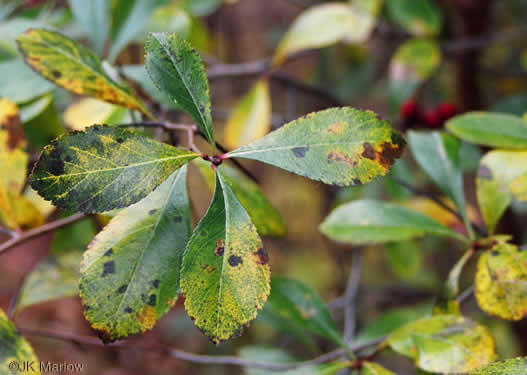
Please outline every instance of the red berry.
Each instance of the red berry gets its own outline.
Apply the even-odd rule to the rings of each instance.
[[[432,128],[437,128],[441,127],[442,123],[442,119],[440,114],[438,110],[430,110],[425,113],[423,117],[427,127]]]
[[[441,104],[440,104],[437,110],[442,120],[445,121],[453,117],[457,114],[457,107],[451,103],[445,102]]]
[[[402,119],[405,120],[413,119],[417,117],[419,112],[419,107],[417,103],[414,99],[411,99],[406,102],[405,102],[401,108],[401,114],[400,114]]]

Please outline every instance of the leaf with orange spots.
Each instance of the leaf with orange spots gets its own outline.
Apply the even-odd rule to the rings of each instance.
[[[523,375],[527,374],[527,356],[522,358],[518,358],[510,359],[503,361],[493,363],[470,373],[470,375]]]
[[[490,363],[496,359],[495,346],[494,340],[487,328],[478,324],[467,318],[456,315],[437,315],[412,322],[398,329],[385,342],[395,351],[414,360],[416,364],[420,369],[430,372],[446,374],[453,373],[464,373],[474,370]]]
[[[112,341],[151,329],[159,319],[169,311],[173,300],[178,298],[180,291],[180,271],[184,251],[191,232],[191,217],[186,182],[187,171],[186,166],[175,172],[153,192],[144,199],[118,213],[103,230],[94,239],[85,253],[81,265],[80,292],[87,319],[98,332],[104,341]]]
[[[59,33],[42,29],[29,29],[18,37],[18,44],[27,64],[47,79],[64,88],[79,95],[90,96],[134,110],[140,111],[149,117],[153,117],[143,103],[131,93],[129,88],[114,81],[104,69],[102,61],[90,50],[69,38],[64,36]]]
[[[220,166],[216,179],[216,190],[211,204],[205,216],[196,227],[185,252],[181,277],[181,287],[185,297],[185,307],[190,317],[195,320],[195,324],[215,343],[220,343],[242,332],[243,327],[251,322],[263,306],[270,292],[270,280],[269,257],[247,212],[234,194],[221,172],[223,166]]]
[[[479,305],[485,312],[503,319],[512,320],[519,320],[527,316],[527,252],[523,249],[511,244],[503,243],[499,243],[489,251],[482,254],[478,262],[478,266],[475,281],[475,294]]]
[[[386,175],[395,161],[401,156],[406,142],[389,123],[378,118],[373,112],[344,107],[330,109],[314,113],[294,121],[271,133],[263,138],[229,153],[228,157],[237,157],[258,160],[306,177],[326,183],[343,186],[366,184],[379,175]]]

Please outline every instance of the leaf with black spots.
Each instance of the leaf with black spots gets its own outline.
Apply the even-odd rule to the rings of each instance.
[[[179,282],[181,265],[184,251],[191,232],[191,215],[186,184],[187,166],[174,173],[153,192],[144,199],[120,212],[110,222],[93,240],[84,256],[81,267],[80,289],[87,319],[105,341],[112,341],[151,329],[159,319],[167,313],[177,299],[180,292]]]
[[[227,157],[237,157],[258,160],[306,177],[326,183],[344,186],[366,184],[379,175],[386,175],[395,161],[403,152],[405,141],[389,123],[380,119],[372,111],[362,111],[346,107],[344,108],[335,108],[313,113],[288,124],[257,141],[229,153]]]
[[[185,306],[189,316],[195,320],[195,324],[216,344],[229,339],[240,332],[244,326],[256,317],[258,310],[262,308],[270,292],[270,272],[267,255],[263,248],[261,240],[247,212],[234,194],[222,173],[222,165],[216,175],[216,190],[211,204],[206,214],[194,231],[185,253],[181,278],[181,285],[185,298]]]
[[[71,133],[60,137],[50,145],[46,146],[40,159],[34,169],[30,179],[31,186],[42,196],[61,208],[90,213],[107,211],[128,206],[142,199],[176,170],[200,154],[185,151],[120,128],[101,126],[93,126],[82,132]]]

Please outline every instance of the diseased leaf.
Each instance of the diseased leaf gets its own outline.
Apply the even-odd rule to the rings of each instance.
[[[448,130],[460,138],[466,141],[492,147],[497,147],[505,149],[527,149],[527,121],[519,117],[511,115],[498,113],[478,112],[473,112],[458,116],[448,121],[446,125]]]
[[[54,89],[54,86],[36,73],[27,66],[22,59],[16,58],[8,61],[0,62],[0,70],[3,74],[0,74],[0,97],[8,98],[17,103],[24,103],[49,92]]]
[[[439,9],[433,0],[421,0],[417,1],[413,0],[398,0],[396,1],[387,1],[386,4],[388,13],[393,20],[412,34],[418,36],[430,36],[437,35],[440,31],[442,24],[442,16]]]
[[[527,151],[509,151],[496,150],[488,152],[481,160],[476,181],[478,202],[483,217],[487,225],[488,230],[490,234],[494,233],[497,224],[514,197],[524,200],[521,194],[519,194],[518,187],[523,185],[521,176],[527,173]]]
[[[174,304],[180,292],[180,271],[184,251],[191,232],[191,217],[186,182],[187,168],[184,167],[177,171],[146,198],[120,212],[111,221],[93,240],[83,258],[81,268],[80,289],[87,319],[105,342],[112,341],[151,329],[161,317],[165,315]]]
[[[216,179],[216,190],[211,204],[205,216],[194,231],[184,256],[181,280],[181,285],[185,298],[185,306],[189,316],[195,320],[195,324],[215,343],[220,343],[241,332],[242,328],[256,317],[258,310],[262,308],[270,292],[270,273],[267,253],[248,214],[236,197],[222,174],[220,166]]]
[[[393,372],[388,370],[382,366],[376,363],[368,362],[364,362],[363,365],[360,375],[396,375]]]
[[[30,29],[19,36],[17,40],[21,51],[27,64],[47,79],[64,88],[77,94],[90,96],[132,109],[137,109],[149,117],[153,117],[142,102],[132,94],[128,88],[112,80],[104,70],[101,60],[91,51],[74,41],[58,33],[42,29]]]
[[[335,241],[357,244],[370,244],[406,240],[421,237],[425,235],[432,235],[449,237],[458,239],[462,241],[467,241],[464,237],[449,228],[426,216],[405,207],[374,200],[358,200],[343,205],[335,209],[321,224],[320,229],[324,234]]]
[[[499,243],[490,250],[482,254],[479,259],[475,282],[475,294],[479,305],[485,312],[503,319],[512,320],[520,320],[527,315],[527,252],[517,246],[505,243]]]
[[[44,198],[50,200],[58,207],[89,213],[108,211],[112,209],[125,207],[140,200],[154,189],[177,169],[199,155],[193,152],[181,150],[120,128],[96,125],[83,132],[72,133],[61,137],[45,148],[41,157],[34,169],[30,179],[31,186]]]
[[[255,84],[246,96],[237,104],[226,125],[225,130],[225,140],[227,147],[234,149],[263,137],[271,130],[271,120],[272,114],[269,84],[267,80],[262,79]]]
[[[106,0],[93,0],[89,1],[81,0],[69,0],[70,6],[78,24],[84,33],[93,44],[98,55],[102,55],[109,34],[110,24],[109,18],[111,2]]]
[[[28,276],[25,280],[18,299],[16,307],[16,311],[18,312],[29,306],[39,303],[51,300],[68,297],[76,297],[79,295],[78,282],[80,276],[79,265],[81,260],[82,252],[78,250],[73,250],[57,255],[51,255],[41,262]]]
[[[152,80],[160,90],[168,94],[173,100],[190,114],[210,143],[214,145],[209,87],[204,67],[200,57],[190,44],[175,34],[161,33],[151,33],[146,44],[145,66]]]
[[[273,277],[271,285],[271,293],[262,313],[273,321],[282,321],[281,327],[290,326],[289,330],[296,331],[306,330],[314,334],[319,335],[333,341],[339,345],[345,346],[346,344],[340,333],[336,323],[332,317],[324,302],[317,293],[306,285],[296,280],[280,277]]]
[[[258,160],[306,177],[326,183],[347,186],[367,183],[376,177],[387,173],[397,158],[401,156],[405,143],[404,139],[386,121],[380,120],[372,111],[362,111],[350,108],[334,108],[311,114],[294,121],[273,132],[261,139],[231,152],[227,156]]]
[[[84,98],[79,101],[69,106],[64,113],[64,123],[71,129],[81,131],[94,124],[105,124],[110,125],[122,123],[126,123],[129,112],[126,108],[117,106],[110,103],[91,98]]]
[[[348,35],[352,35],[357,21],[352,9],[349,5],[341,3],[329,3],[310,7],[297,18],[289,29],[276,50],[272,65],[277,66],[283,63],[288,56],[301,50],[325,47],[340,41]]]
[[[487,329],[467,318],[456,315],[434,315],[436,316],[421,319],[406,325],[394,332],[387,340],[387,344],[395,351],[414,360],[419,368],[426,371],[445,374],[454,373],[463,373],[471,371],[492,362],[496,357],[494,340]]]
[[[277,209],[273,207],[258,185],[235,168],[225,163],[222,168],[222,173],[225,180],[229,185],[236,197],[247,211],[259,234],[263,236],[268,236],[277,237],[284,236],[287,232],[287,226]],[[213,190],[215,185],[215,174],[211,167],[211,164],[201,159],[196,159],[197,164],[210,189]]]
[[[38,360],[31,346],[24,337],[20,335],[13,322],[9,320],[4,311],[0,309],[0,341],[2,344],[0,347],[0,363],[1,373],[6,375],[15,373],[19,371],[11,371],[12,367],[8,366],[13,362],[20,364],[20,369],[26,363],[34,363],[34,369],[33,374],[41,374],[38,364]]]
[[[472,375],[523,375],[527,373],[527,357],[510,359],[504,361],[496,362],[481,368],[476,371],[469,373]]]

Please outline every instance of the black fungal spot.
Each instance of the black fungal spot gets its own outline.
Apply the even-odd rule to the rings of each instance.
[[[359,180],[361,179],[356,178],[354,179],[353,180],[353,184],[356,185],[360,185],[363,183]]]
[[[371,160],[375,160],[375,152],[373,147],[369,142],[365,142],[363,146],[363,151],[362,156]]]
[[[120,144],[122,144],[124,141],[124,139],[120,137],[115,140]]]
[[[149,214],[150,215],[154,215],[157,211],[157,209],[153,209],[148,212]]]
[[[63,150],[58,146],[60,145],[55,145],[50,153],[49,166],[49,171],[55,176],[64,174],[64,166],[65,168],[64,162],[62,159]]]
[[[254,254],[258,259],[258,264],[265,265],[269,263],[269,257],[267,252],[265,248],[261,247],[263,248],[259,248]]]
[[[104,277],[110,274],[116,273],[115,272],[115,263],[114,261],[110,261],[103,264],[103,272],[101,276],[102,277]]]
[[[126,289],[127,289],[128,285],[125,284],[123,285],[118,289],[118,293],[121,294],[125,293]]]
[[[493,176],[491,170],[485,165],[483,164],[479,167],[478,172],[478,177],[483,179],[492,180]]]
[[[69,155],[68,154],[65,158],[66,163],[67,162],[71,162],[72,160],[71,156]]]
[[[113,249],[110,248],[110,249],[105,252],[104,255],[104,256],[109,257],[112,255],[113,255]]]
[[[490,254],[493,256],[499,256],[500,255],[499,251],[492,251]]]
[[[301,158],[305,157],[310,148],[309,146],[300,146],[302,147],[298,147],[292,148],[292,151],[295,156],[299,158]]]
[[[241,257],[233,255],[231,255],[228,260],[230,266],[234,267],[238,266],[238,265],[243,263],[243,261]]]
[[[58,79],[62,77],[62,74],[58,71],[53,71],[52,73],[55,78]]]
[[[125,308],[124,311],[125,313],[129,313],[128,314],[133,312],[133,311],[129,306]]]
[[[149,299],[147,303],[147,304],[151,306],[155,306],[156,304],[157,298],[155,294],[151,295],[150,295]]]
[[[176,223],[181,223],[182,221],[182,217],[180,216],[176,216],[175,215],[174,220]]]
[[[157,280],[153,280],[152,283],[152,284],[154,288],[158,288],[160,284],[160,281],[156,279]]]

